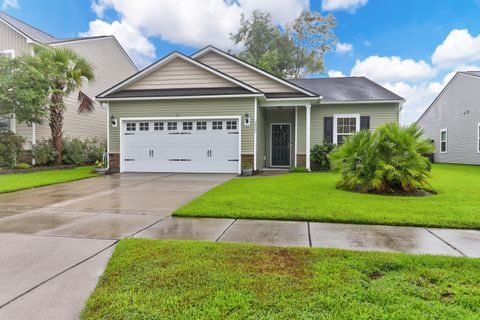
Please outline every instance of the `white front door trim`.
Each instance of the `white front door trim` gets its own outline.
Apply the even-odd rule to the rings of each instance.
[[[310,146],[311,136],[310,138],[311,132],[311,104],[307,104],[305,105],[306,111],[306,157],[305,161],[306,165],[306,169],[310,171]]]
[[[125,172],[125,169],[123,153],[124,153],[123,147],[123,126],[124,122],[129,121],[139,121],[146,120],[144,121],[155,120],[163,121],[174,120],[204,120],[227,119],[233,119],[238,121],[239,138],[238,149],[238,174],[241,174],[241,166],[242,134],[242,127],[241,116],[184,116],[180,117],[120,117],[119,120],[120,147],[120,151],[119,155],[120,159],[120,172]]]

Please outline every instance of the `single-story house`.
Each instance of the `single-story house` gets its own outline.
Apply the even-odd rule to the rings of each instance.
[[[434,156],[434,162],[447,163],[470,164],[480,165],[480,71],[468,71],[466,72],[457,72],[455,75],[435,99],[418,120],[417,123],[424,131],[424,135],[434,141],[436,149]]]
[[[81,90],[91,97],[94,97],[108,88],[138,71],[135,65],[118,42],[113,36],[84,37],[64,39],[59,39],[0,11],[0,55],[12,58],[25,54],[33,54],[33,45],[38,45],[52,47],[67,47],[86,59],[93,65],[95,76],[95,82],[87,83]],[[95,138],[104,143],[107,139],[107,110],[95,102],[95,112],[78,113],[78,92],[74,92],[65,99],[66,109],[64,113],[63,132],[63,137],[78,138],[82,140]],[[14,115],[4,115],[0,120],[0,131],[10,130],[26,139],[25,149],[30,149],[36,142],[52,137],[47,118],[42,124],[36,124],[19,123]]]
[[[108,148],[111,168],[117,168],[122,172],[240,172],[242,162],[250,162],[255,169],[301,166],[310,167],[310,148],[325,141],[337,144],[342,142],[345,137],[363,129],[373,129],[387,122],[398,122],[400,110],[404,99],[370,80],[362,77],[284,80],[214,47],[208,46],[189,57],[175,51],[136,74],[128,78],[97,96],[97,100],[107,105],[110,120]]]

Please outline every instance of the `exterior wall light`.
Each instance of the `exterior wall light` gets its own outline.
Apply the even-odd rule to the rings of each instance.
[[[118,121],[114,116],[113,114],[110,118],[112,128],[113,127],[117,127],[118,125]]]
[[[247,112],[244,116],[244,125],[246,126],[250,126],[250,117],[248,113]]]

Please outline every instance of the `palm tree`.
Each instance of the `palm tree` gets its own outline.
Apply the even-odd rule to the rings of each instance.
[[[35,59],[42,67],[43,70],[48,70],[45,74],[48,80],[50,87],[49,106],[49,126],[51,130],[53,146],[56,152],[55,164],[60,165],[62,161],[61,157],[62,145],[62,131],[65,107],[64,99],[75,91],[81,89],[86,81],[91,82],[94,80],[94,75],[93,66],[84,58],[78,55],[70,49],[59,47],[54,47],[34,46]],[[78,96],[80,102],[79,111],[92,111],[94,107],[93,102],[87,95],[80,91]]]

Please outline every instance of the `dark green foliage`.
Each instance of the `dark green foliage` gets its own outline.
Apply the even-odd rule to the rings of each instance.
[[[290,172],[301,173],[306,173],[310,172],[306,167],[298,166],[294,167],[293,166],[290,170]]]
[[[14,166],[17,162],[20,153],[23,147],[25,140],[24,138],[9,131],[5,132],[0,132],[0,167],[5,166],[9,167],[10,166]]]
[[[42,166],[51,165],[55,159],[56,152],[52,144],[51,140],[44,140],[40,142],[38,142],[33,146],[32,151],[32,155],[35,160],[35,163]]]
[[[399,192],[411,193],[421,189],[430,189],[428,181],[431,166],[428,159],[422,155],[433,152],[434,147],[430,140],[423,137],[423,132],[414,124],[407,127],[402,127],[396,123],[389,123],[380,127],[373,133],[369,131],[362,131],[346,139],[345,143],[330,155],[333,165],[341,171],[342,178],[338,186],[342,188],[364,192],[388,193]]]
[[[311,161],[311,170],[316,172],[321,171],[329,171],[331,168],[330,160],[328,156],[334,149],[335,145],[329,143],[325,143],[321,145],[316,145],[312,148],[310,157]]]
[[[98,161],[103,161],[103,155],[106,150],[106,149],[105,145],[95,138],[91,139],[86,139],[84,143],[84,146],[86,150],[87,159],[87,163],[92,164]]]
[[[87,151],[85,145],[85,143],[75,137],[74,139],[64,139],[62,145],[62,159],[65,164],[78,165],[85,163],[87,160]]]

